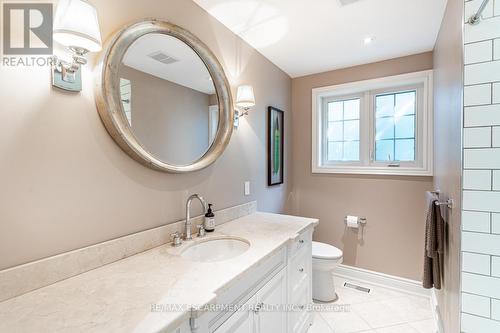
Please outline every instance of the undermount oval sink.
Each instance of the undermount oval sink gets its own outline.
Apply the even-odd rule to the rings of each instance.
[[[239,256],[248,250],[250,246],[249,242],[243,239],[237,238],[213,238],[211,239],[201,240],[185,249],[180,255],[185,258],[193,261],[204,262],[213,262],[227,260]]]

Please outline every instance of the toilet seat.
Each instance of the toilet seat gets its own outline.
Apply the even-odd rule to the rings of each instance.
[[[331,245],[323,243],[313,241],[312,244],[312,257],[316,259],[337,260],[341,258],[342,258],[343,254],[341,250]]]

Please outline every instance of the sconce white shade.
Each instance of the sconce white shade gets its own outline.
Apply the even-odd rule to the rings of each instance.
[[[236,106],[242,108],[249,108],[254,106],[255,104],[255,99],[253,89],[253,87],[249,85],[242,85],[238,87],[237,92]]]
[[[101,50],[102,46],[100,30],[96,9],[91,4],[84,0],[60,0],[56,12],[54,21],[53,32],[54,40],[63,45],[69,47],[83,48],[91,52],[97,52]]]

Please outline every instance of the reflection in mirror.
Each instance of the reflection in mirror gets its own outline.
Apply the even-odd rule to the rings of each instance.
[[[130,80],[124,79],[125,78],[120,78],[120,93],[123,110],[125,114],[128,121],[129,125],[131,125],[131,85]]]
[[[119,70],[120,84],[120,94],[124,115],[134,135],[143,147],[161,161],[174,165],[187,165],[199,159],[207,152],[217,133],[219,112],[216,91],[210,75],[204,63],[190,47],[177,38],[163,34],[150,33],[138,38],[128,49],[124,56]]]

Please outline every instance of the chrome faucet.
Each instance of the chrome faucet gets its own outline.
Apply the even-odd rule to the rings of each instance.
[[[192,240],[191,229],[190,209],[191,203],[193,199],[198,199],[202,205],[203,207],[203,213],[205,213],[207,209],[207,205],[205,200],[201,196],[197,194],[193,194],[187,199],[186,206],[186,225],[185,240]]]

